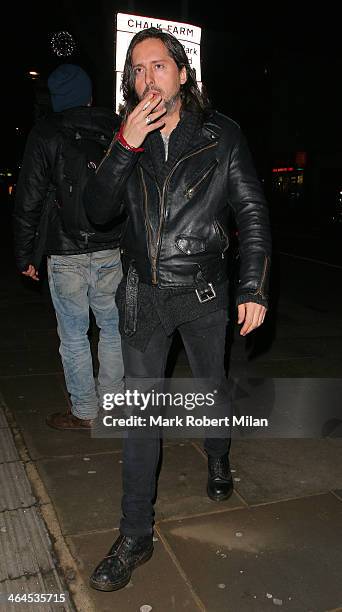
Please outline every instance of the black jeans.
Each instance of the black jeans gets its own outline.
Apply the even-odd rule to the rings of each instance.
[[[152,533],[153,518],[154,516],[153,503],[156,487],[156,475],[160,451],[160,437],[138,438],[128,435],[123,441],[123,480],[122,517],[119,529],[123,535],[144,535]],[[214,378],[226,382],[224,366],[225,341],[227,318],[226,310],[220,310],[179,326],[178,331],[180,332],[194,378]],[[161,324],[155,330],[145,352],[137,350],[122,339],[122,346],[125,374],[126,378],[163,378],[172,338],[166,335]],[[225,454],[230,449],[230,438],[205,438],[204,447],[208,454],[216,457]]]

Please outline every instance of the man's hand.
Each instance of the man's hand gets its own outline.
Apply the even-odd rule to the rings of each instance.
[[[164,126],[165,122],[163,119],[158,119],[167,112],[163,104],[158,110],[157,108],[162,98],[160,95],[150,94],[142,100],[139,103],[128,117],[123,130],[122,134],[127,143],[134,148],[139,148],[142,144],[147,134],[155,130]]]
[[[36,281],[39,281],[38,271],[36,269],[32,264],[30,264],[27,269],[27,270],[22,272],[22,274],[31,278]]]
[[[244,323],[244,324],[240,331],[240,335],[244,336],[246,335],[258,327],[263,323],[266,313],[266,308],[259,304],[253,302],[249,302],[238,305],[238,324]]]

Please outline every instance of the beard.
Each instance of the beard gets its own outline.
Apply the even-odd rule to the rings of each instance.
[[[171,114],[173,111],[176,105],[176,104],[180,98],[180,91],[177,92],[177,93],[172,96],[167,100],[164,100],[164,105],[166,109],[166,114]]]
[[[164,105],[166,110],[166,114],[170,114],[172,113],[174,109],[176,104],[180,98],[180,90],[174,94],[174,95],[167,99],[164,98]],[[156,92],[163,96],[163,92],[157,87],[146,87],[140,98],[141,101],[149,92]]]

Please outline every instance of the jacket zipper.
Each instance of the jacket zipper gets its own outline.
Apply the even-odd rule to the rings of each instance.
[[[152,237],[151,226],[148,213],[147,202],[147,192],[146,185],[142,168],[139,168],[144,191],[144,200],[145,220],[148,236],[149,245],[149,249],[151,257],[152,269],[152,283],[155,284],[157,283],[156,262],[156,251],[153,245]],[[160,194],[160,192],[158,186],[158,190]]]
[[[113,147],[114,143],[116,139],[116,134],[115,134],[107,150],[105,155],[98,166],[95,171],[95,173],[96,175],[104,162],[109,156]]]
[[[193,193],[198,187],[207,177],[210,174],[217,164],[217,162],[215,162],[215,163],[211,165],[202,177],[193,185],[185,190],[184,195],[189,198],[193,195]]]
[[[265,297],[263,293],[263,288],[266,276],[266,273],[268,265],[268,257],[269,256],[265,255],[265,259],[261,281],[260,286],[257,290],[253,295],[261,295],[262,298],[265,299]]]
[[[173,174],[179,165],[185,160],[206,150],[217,146],[217,142],[211,144],[185,156],[178,161],[169,174],[165,180],[163,186],[161,198],[160,217],[160,221],[157,236],[154,263],[154,267],[152,271],[154,275],[152,273],[152,284],[158,284],[157,273],[157,261],[159,253],[160,247],[160,242],[161,232],[164,220],[165,196],[165,192],[171,178]]]

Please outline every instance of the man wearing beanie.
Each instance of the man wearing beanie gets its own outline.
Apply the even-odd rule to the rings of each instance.
[[[50,92],[53,111],[58,112],[77,107],[90,105],[92,100],[92,84],[90,79],[86,72],[79,66],[71,64],[63,64],[51,73],[48,79],[48,87]]]
[[[16,262],[21,273],[35,281],[39,281],[39,268],[43,254],[47,255],[48,278],[51,295],[57,319],[57,329],[60,340],[60,351],[70,403],[66,413],[56,413],[48,416],[47,425],[62,430],[89,430],[101,404],[104,393],[115,393],[122,390],[123,369],[115,293],[122,276],[119,246],[121,224],[116,222],[105,228],[97,226],[88,232],[71,233],[63,220],[56,182],[56,168],[60,162],[65,134],[71,134],[75,138],[101,138],[104,146],[108,146],[118,125],[118,117],[109,109],[92,107],[92,84],[88,75],[80,66],[72,64],[62,64],[49,75],[48,84],[53,111],[49,116],[39,121],[29,133],[17,187],[14,215],[14,237]],[[99,370],[97,380],[94,379],[91,352],[87,333],[89,328],[90,308],[93,313],[100,331],[98,349]]]

